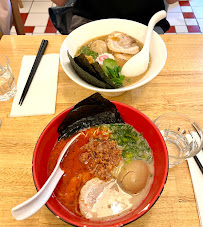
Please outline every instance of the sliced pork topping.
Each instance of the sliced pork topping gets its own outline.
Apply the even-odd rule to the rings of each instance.
[[[97,40],[93,42],[90,46],[91,50],[92,50],[97,53],[100,54],[108,52],[107,51],[107,46],[105,42],[101,40]]]
[[[139,52],[139,47],[136,42],[135,39],[128,35],[121,32],[114,32],[110,34],[107,39],[107,45],[108,47],[111,51],[116,52],[122,53],[135,55],[136,54]]]
[[[102,181],[97,178],[94,178],[90,180],[82,187],[80,194],[79,201],[80,210],[85,218],[89,218],[93,220],[96,220],[101,218],[104,217],[112,216],[120,213],[132,207],[132,195],[126,193],[122,191],[122,189],[117,185],[116,181],[110,181],[106,182]]]
[[[133,55],[127,54],[115,53],[114,56],[116,61],[118,65],[122,67]]]

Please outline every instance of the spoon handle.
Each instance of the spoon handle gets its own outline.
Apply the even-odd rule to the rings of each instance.
[[[47,202],[55,188],[58,182],[62,176],[64,172],[58,167],[52,174],[40,190],[32,197],[26,201],[18,205],[11,210],[11,212],[13,216],[16,220],[23,220],[29,217],[35,213]]]
[[[145,49],[149,50],[150,43],[151,39],[152,32],[154,28],[154,27],[156,24],[158,22],[166,17],[166,11],[164,10],[162,10],[158,12],[153,15],[148,24],[148,27],[145,41],[143,49]]]
[[[80,134],[80,133],[75,136],[66,144],[61,153],[57,161],[57,163],[52,173],[41,189],[32,197],[26,201],[18,205],[11,210],[11,212],[13,216],[16,220],[23,220],[29,217],[38,211],[48,200],[52,194],[58,182],[62,176],[64,172],[60,167],[60,163],[62,159],[68,148],[72,143]]]

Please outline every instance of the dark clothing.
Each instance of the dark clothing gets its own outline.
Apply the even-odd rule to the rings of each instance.
[[[62,7],[49,7],[49,14],[52,22],[56,29],[62,34],[68,34],[75,29],[80,26],[91,21],[99,19],[114,18],[127,19],[139,22],[147,25],[151,17],[157,12],[161,10],[165,10],[164,0],[110,0],[68,0],[67,4]],[[157,24],[154,30],[158,33],[162,34],[168,30],[170,26],[167,20],[163,19]]]
[[[151,17],[157,12],[161,10],[165,10],[165,6],[163,0],[154,0],[156,1],[148,0],[99,0],[101,1],[95,0],[77,0],[74,6],[73,10],[73,14],[86,18],[90,20],[95,20],[109,18],[117,18],[133,20],[147,25]],[[166,19],[164,19],[157,24],[164,30],[164,32],[168,30],[170,26]]]
[[[71,32],[82,25],[86,24],[87,23],[93,21],[88,19],[87,19],[83,17],[77,15],[73,15],[71,22],[70,28],[69,29],[69,33]]]

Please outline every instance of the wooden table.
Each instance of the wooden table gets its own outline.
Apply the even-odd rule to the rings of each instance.
[[[54,216],[45,206],[33,216],[23,221],[16,221],[11,214],[11,208],[33,196],[36,192],[32,176],[32,158],[33,152],[36,142],[42,131],[52,118],[67,108],[94,93],[94,92],[83,88],[71,81],[65,73],[60,64],[59,71],[56,110],[55,114],[50,116],[36,116],[13,118],[9,117],[13,99],[6,102],[0,102],[0,116],[2,120],[2,125],[0,128],[0,226],[69,226]],[[197,121],[203,129],[203,39],[203,35],[163,35],[162,37],[166,43],[168,54],[166,65],[159,75],[147,84],[132,91],[127,92],[120,96],[111,98],[111,100],[121,101],[135,107],[147,115],[150,119],[155,120],[159,115],[170,112],[177,112],[186,114]],[[163,192],[161,196],[151,210],[142,217],[127,226],[146,227],[198,227],[199,223],[194,194],[190,174],[186,160],[180,165],[169,170],[168,179]],[[59,53],[60,47],[66,36],[55,36],[4,36],[0,42],[0,53],[3,53],[9,57],[12,70],[17,81],[21,65],[22,56],[36,54],[42,39],[45,38],[49,40],[49,44],[45,53]]]

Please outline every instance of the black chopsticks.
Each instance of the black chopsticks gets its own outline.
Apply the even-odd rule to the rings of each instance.
[[[193,157],[200,170],[202,173],[203,175],[203,167],[197,156],[196,155]]]
[[[47,46],[48,42],[48,40],[42,40],[41,44],[36,57],[33,65],[28,78],[23,91],[20,99],[19,104],[21,106],[25,98],[30,86],[36,72],[42,57]]]
[[[197,156],[196,155],[192,157],[194,158],[194,159],[199,168],[203,175],[203,167]],[[194,129],[201,140],[201,133],[200,135],[198,128],[199,130],[199,126],[194,122],[193,121],[192,125]],[[190,132],[191,137],[193,138],[192,134]],[[203,149],[200,150],[203,151]]]

